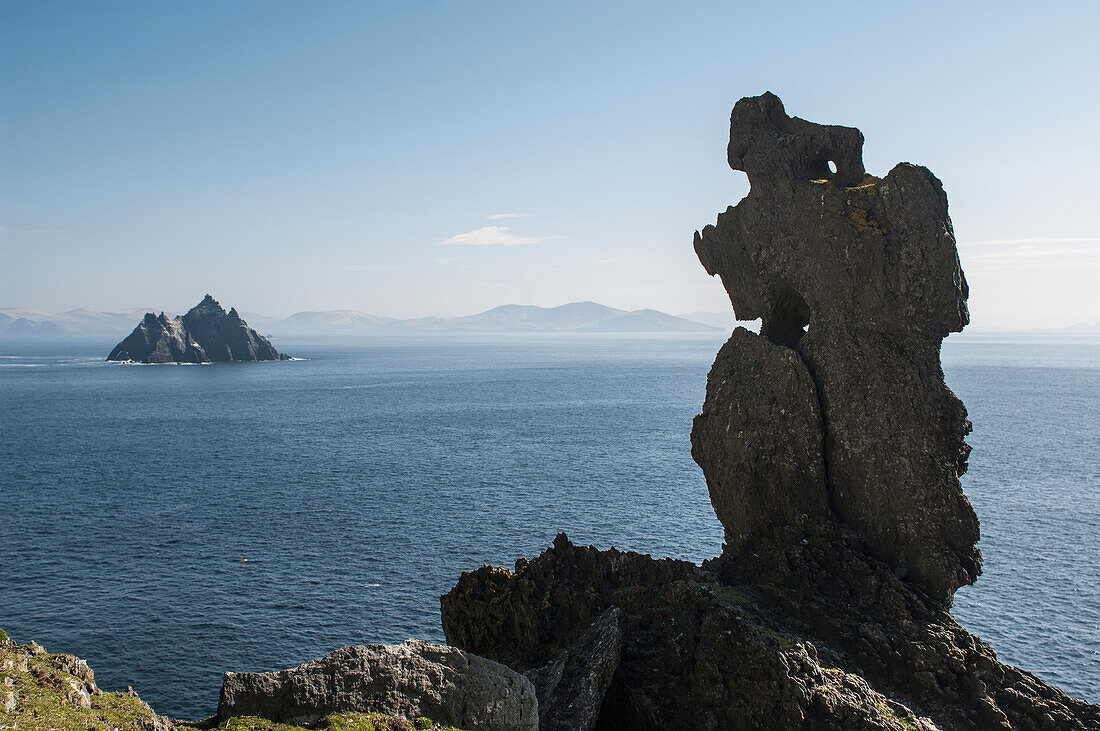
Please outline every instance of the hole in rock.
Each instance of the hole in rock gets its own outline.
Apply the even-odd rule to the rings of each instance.
[[[805,158],[805,168],[808,179],[817,181],[834,179],[837,171],[836,163],[828,158],[829,152],[822,152]]]
[[[760,333],[777,345],[794,348],[802,336],[806,333],[810,318],[810,309],[802,296],[791,287],[782,287],[775,292],[772,298],[770,314],[763,319]]]

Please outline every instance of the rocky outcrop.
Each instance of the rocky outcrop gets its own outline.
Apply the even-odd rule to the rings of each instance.
[[[256,361],[288,359],[276,350],[267,339],[248,326],[234,308],[227,313],[208,293],[203,300],[183,316],[171,318],[162,313],[158,316],[148,312],[135,330],[114,348],[106,360],[112,361],[130,361],[146,363]]]
[[[499,663],[457,649],[419,640],[410,640],[398,645],[375,645],[346,647],[295,668],[274,672],[225,674],[218,708],[218,717],[257,716],[284,723],[311,724],[330,714],[346,712],[371,712],[414,718],[423,717],[472,731],[480,728],[498,731],[535,731],[538,727],[538,711],[534,688],[529,680]]]
[[[885,564],[861,552],[854,536],[827,552],[794,539],[777,545],[735,574],[722,559],[700,567],[681,561],[575,546],[560,534],[552,547],[533,560],[518,560],[514,571],[488,566],[465,574],[440,603],[447,642],[523,670],[541,667],[570,648],[601,613],[614,606],[621,610],[622,656],[602,704],[595,729],[917,729],[1100,729],[1100,708],[1070,697],[1021,670],[1001,664],[990,647],[962,629],[944,609],[921,598]]]
[[[525,672],[563,657],[597,617],[613,606],[621,612],[622,652],[596,721],[596,729],[915,729],[1100,729],[1100,707],[1069,697],[1022,670],[1001,664],[990,647],[961,628],[949,613],[953,592],[979,576],[978,522],[958,481],[966,466],[967,411],[944,384],[938,356],[942,338],[967,324],[966,290],[941,184],[926,168],[901,163],[881,180],[863,171],[860,131],[788,118],[778,97],[769,94],[739,101],[732,113],[729,164],[750,176],[750,194],[695,236],[695,249],[708,272],[721,275],[738,318],[763,320],[760,336],[739,327],[721,350],[708,377],[705,404],[692,429],[692,455],[703,470],[716,514],[726,530],[722,555],[702,565],[574,546],[562,535],[534,561],[518,560],[514,571],[489,567],[466,573],[440,603],[447,641]]]
[[[621,660],[606,693],[595,728],[633,730],[678,728],[705,729],[899,729],[923,727],[913,712],[872,689],[863,679],[820,657],[814,645],[787,632],[758,606],[747,589],[722,586],[713,570],[670,559],[655,560],[644,555],[574,546],[562,533],[551,548],[532,561],[518,560],[514,572],[489,566],[463,575],[455,588],[442,598],[443,623],[448,642],[497,659],[517,669],[535,668],[569,651],[592,623],[611,606],[620,609],[622,630]]]
[[[0,728],[21,729],[115,729],[119,731],[176,731],[176,725],[168,719],[157,715],[131,689],[124,692],[103,692],[96,684],[93,673],[84,660],[69,654],[52,654],[34,642],[19,644],[8,639],[4,632],[0,631]]]
[[[527,671],[525,675],[534,685],[538,702],[540,731],[591,731],[596,725],[605,695],[620,661],[622,642],[622,633],[620,623],[621,611],[616,607],[610,607],[587,628],[577,640],[542,667]]]
[[[942,338],[968,324],[967,285],[960,267],[942,185],[927,169],[902,162],[881,179],[863,172],[861,132],[852,128],[819,125],[787,116],[778,97],[768,94],[739,101],[732,114],[728,158],[731,168],[747,172],[751,187],[748,196],[695,236],[695,249],[707,272],[721,276],[739,320],[763,319],[760,337],[798,356],[790,364],[815,386],[813,394],[797,393],[754,372],[763,344],[747,344],[754,336],[741,335],[708,385],[708,402],[696,423],[693,455],[702,467],[716,505],[758,491],[751,474],[729,475],[720,468],[729,448],[738,449],[736,436],[719,445],[714,432],[731,424],[723,408],[734,401],[710,396],[727,379],[748,380],[777,398],[816,402],[822,424],[817,430],[821,455],[797,455],[796,467],[824,475],[824,492],[797,476],[782,489],[790,496],[813,493],[830,505],[825,517],[839,520],[859,534],[870,551],[931,596],[947,601],[957,587],[974,582],[980,571],[977,519],[959,484],[969,448],[962,439],[970,429],[964,406],[944,384],[938,356]],[[766,535],[782,525],[778,522],[756,523],[745,533],[722,512],[730,552],[746,551],[755,535]],[[759,421],[751,438],[776,443],[789,434],[785,420]],[[769,466],[760,465],[766,479],[788,479]]]

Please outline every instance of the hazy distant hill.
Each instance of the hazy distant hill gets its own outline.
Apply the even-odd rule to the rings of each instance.
[[[0,309],[0,336],[20,337],[28,336],[103,335],[117,335],[129,333],[148,310],[144,309],[109,310],[80,308],[61,313],[51,313],[19,308]]]
[[[503,305],[484,312],[462,317],[429,317],[400,320],[351,310],[297,312],[283,320],[254,313],[241,314],[247,323],[260,332],[273,335],[317,335],[413,332],[592,332],[615,333],[668,332],[709,332],[721,329],[710,324],[649,309],[629,311],[609,307],[593,302],[577,302],[549,308],[529,305]],[[0,336],[124,335],[130,332],[148,310],[99,310],[83,309],[57,314],[28,310],[0,309]]]
[[[420,330],[443,331],[496,332],[707,332],[716,330],[707,325],[653,310],[625,311],[590,302],[577,302],[549,308],[530,305],[503,305],[475,315],[453,318],[426,318],[398,321],[391,324],[390,330]]]
[[[334,311],[305,311],[296,313],[282,320],[257,325],[272,333],[285,334],[320,334],[350,332],[374,332],[385,329],[392,323],[397,321],[393,318],[372,315],[353,310],[338,310]]]
[[[736,325],[736,320],[733,309],[722,312],[695,312],[679,315],[679,317],[693,321],[706,324],[723,330],[732,331]]]

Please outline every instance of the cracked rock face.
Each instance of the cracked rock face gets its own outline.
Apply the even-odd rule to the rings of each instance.
[[[943,338],[968,324],[967,293],[941,183],[927,169],[902,162],[881,179],[863,171],[861,133],[854,128],[820,125],[787,116],[779,98],[768,93],[739,101],[732,112],[728,157],[731,168],[748,173],[751,193],[695,236],[695,249],[706,270],[721,277],[739,320],[762,319],[760,336],[739,329],[722,350],[709,377],[706,402],[692,432],[693,455],[705,473],[716,512],[725,527],[728,555],[749,551],[755,540],[775,537],[792,528],[828,530],[833,523],[855,531],[872,555],[931,597],[948,603],[956,588],[973,582],[981,571],[977,519],[958,482],[966,467],[968,422],[964,406],[945,385],[938,355]]]

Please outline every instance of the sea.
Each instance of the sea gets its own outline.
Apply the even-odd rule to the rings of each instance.
[[[276,340],[277,348],[301,359],[286,362],[147,366],[103,362],[114,342],[99,340],[0,340],[0,627],[14,638],[85,657],[105,690],[133,688],[162,715],[195,719],[215,713],[222,673],[291,667],[343,646],[418,638],[443,641],[438,600],[465,570],[537,555],[563,530],[575,542],[698,561],[720,553],[722,536],[700,471],[690,458],[690,425],[703,400],[706,374],[724,335],[508,335]],[[946,340],[942,357],[948,384],[965,402],[975,427],[965,489],[980,519],[986,573],[956,595],[954,613],[962,624],[991,644],[1003,661],[1021,666],[1077,697],[1100,703],[1100,335],[963,335]]]

